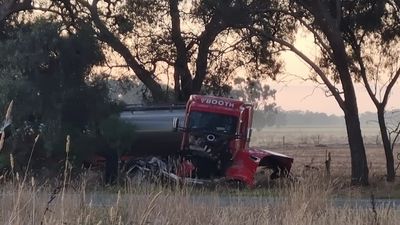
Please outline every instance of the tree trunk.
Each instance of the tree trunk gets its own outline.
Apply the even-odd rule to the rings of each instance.
[[[385,123],[384,107],[378,106],[377,107],[378,121],[380,129],[386,160],[387,180],[389,182],[394,182],[395,178],[394,158],[388,133],[387,132],[386,121]]]
[[[361,130],[358,111],[356,96],[354,88],[349,71],[344,66],[346,62],[344,56],[343,59],[335,59],[337,67],[339,72],[345,99],[343,106],[343,110],[345,115],[345,120],[347,131],[349,145],[350,147],[352,167],[351,180],[352,185],[368,185],[368,177],[369,173],[364,143]],[[345,49],[341,49],[340,51]]]
[[[209,50],[211,44],[215,38],[214,36],[212,39],[211,38],[209,39],[205,42],[200,43],[199,47],[199,51],[197,56],[196,65],[196,70],[195,77],[193,80],[193,90],[191,90],[195,93],[199,93],[201,90],[202,85],[207,73],[208,58]]]
[[[363,139],[360,125],[357,102],[355,91],[347,60],[348,58],[345,45],[338,26],[335,20],[332,19],[326,11],[319,4],[318,8],[321,10],[314,12],[321,25],[321,28],[330,44],[332,51],[332,57],[336,67],[341,82],[345,101],[342,105],[340,105],[344,112],[348,138],[350,149],[352,166],[351,179],[351,183],[354,185],[368,185],[368,174],[369,174],[367,161]]]
[[[344,112],[349,144],[350,148],[352,167],[351,183],[354,185],[368,185],[368,174],[369,174],[367,161],[363,139],[360,125],[357,102],[355,91],[351,75],[348,68],[347,61],[347,56],[343,42],[339,35],[327,32],[329,34],[328,39],[332,47],[335,64],[337,69],[342,86],[345,100],[343,105],[341,106]]]
[[[205,26],[205,29],[199,38],[199,45],[197,57],[196,62],[196,70],[194,80],[193,78],[192,91],[194,93],[200,93],[205,78],[207,74],[208,62],[208,57],[210,50],[211,45],[212,45],[216,38],[227,26],[221,22],[219,15],[214,15],[210,22]]]
[[[345,113],[345,119],[347,131],[349,146],[350,146],[351,160],[352,169],[351,172],[351,185],[368,185],[368,174],[369,172],[367,162],[363,140],[361,132],[359,119],[358,114],[352,110]]]
[[[181,34],[182,33],[180,23],[180,16],[178,6],[178,0],[169,0],[169,4],[171,20],[172,27],[171,28],[171,37],[173,41],[176,48],[176,54],[177,54],[174,66],[174,74],[175,88],[174,86],[175,93],[175,97],[178,101],[187,100],[192,92],[192,76],[188,66],[189,56],[186,44]]]

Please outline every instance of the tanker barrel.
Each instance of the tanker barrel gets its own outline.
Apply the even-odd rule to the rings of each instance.
[[[166,156],[175,153],[179,151],[182,138],[182,133],[174,131],[173,126],[174,117],[179,119],[179,126],[183,126],[184,121],[185,109],[185,105],[174,105],[172,106],[128,106],[125,110],[120,113],[120,118],[125,121],[131,124],[135,127],[135,136],[133,137],[133,143],[131,151],[128,155],[137,156],[149,156],[153,155],[162,156]]]
[[[139,112],[144,111],[148,111],[167,110],[172,111],[181,110],[185,110],[186,106],[186,104],[180,104],[162,105],[151,105],[133,104],[129,104],[125,106],[123,111],[128,111],[132,112],[139,111]]]

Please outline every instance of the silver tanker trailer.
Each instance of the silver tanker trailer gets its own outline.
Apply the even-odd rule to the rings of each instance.
[[[179,118],[180,126],[183,126],[185,111],[185,104],[180,105],[152,106],[128,105],[120,114],[121,119],[131,124],[135,127],[135,136],[133,139],[132,151],[128,155],[135,156],[146,156],[150,155],[167,156],[176,152],[180,149],[182,133],[173,131],[173,122],[174,118]]]

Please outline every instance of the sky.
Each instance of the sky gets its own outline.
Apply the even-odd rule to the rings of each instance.
[[[284,110],[295,110],[321,112],[328,114],[343,115],[343,112],[335,100],[333,96],[327,96],[323,89],[323,86],[317,87],[315,83],[305,81],[302,79],[309,76],[311,69],[300,58],[293,53],[289,52],[285,52],[281,55],[285,65],[285,71],[282,75],[277,77],[279,82],[268,79],[264,82],[277,91],[275,98],[275,104]],[[300,31],[297,35],[294,45],[305,54],[311,58],[316,55],[318,51],[317,47],[313,43],[313,38],[312,36]],[[359,113],[368,112],[376,112],[376,109],[362,84],[355,84]],[[397,82],[393,89],[386,110],[396,109],[400,109],[400,82]],[[138,103],[139,99],[135,90],[120,97],[128,103]]]
[[[328,97],[326,96],[324,91],[315,87],[313,84],[285,84],[274,83],[270,85],[277,90],[275,101],[278,106],[285,110],[297,110],[319,112],[323,112],[328,114],[343,115],[343,112],[335,100],[332,96]],[[376,112],[376,109],[362,85],[356,85],[356,90],[359,112]],[[388,103],[387,110],[396,109],[400,109],[400,100],[399,85],[396,85],[390,98]]]
[[[285,110],[297,110],[319,112],[323,112],[328,114],[343,115],[343,112],[337,103],[333,96],[327,96],[322,88],[323,86],[317,87],[316,84],[309,81],[307,82],[302,79],[303,78],[310,74],[310,69],[300,58],[293,53],[289,52],[282,53],[282,58],[285,63],[285,71],[279,82],[267,81],[267,82],[272,88],[277,90],[275,101],[278,106]],[[357,99],[360,114],[367,111],[376,112],[376,108],[369,97],[363,85],[359,84],[355,84]],[[299,34],[295,46],[303,52],[307,53],[308,56],[312,56],[316,54],[317,50],[313,43],[312,37],[304,34]],[[393,89],[388,102],[387,110],[400,108],[400,82],[397,82]]]

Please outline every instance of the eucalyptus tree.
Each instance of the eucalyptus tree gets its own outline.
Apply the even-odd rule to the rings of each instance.
[[[387,180],[394,181],[395,175],[393,152],[393,145],[391,144],[385,120],[385,109],[391,92],[400,75],[400,70],[397,51],[399,39],[399,30],[398,26],[399,16],[399,6],[398,1],[378,1],[368,0],[366,1],[295,1],[307,12],[313,16],[315,20],[302,20],[310,27],[321,50],[321,55],[319,65],[324,69],[331,72],[334,81],[339,80],[342,84],[342,90],[345,100],[343,106],[346,120],[351,120],[346,123],[349,128],[357,130],[348,125],[354,122],[355,114],[352,116],[347,113],[348,109],[356,106],[355,97],[352,101],[352,94],[350,78],[354,81],[363,83],[369,96],[376,107],[378,120],[386,158]],[[355,163],[360,160],[366,165],[363,159],[365,154],[360,152],[354,155],[353,159]],[[360,144],[361,145],[360,138],[356,138]],[[351,104],[346,107],[346,102]],[[317,18],[321,22],[315,22]],[[349,140],[351,146],[350,135]]]
[[[367,92],[376,108],[379,126],[386,159],[387,181],[394,181],[395,177],[395,173],[393,151],[394,143],[391,142],[388,128],[386,124],[385,115],[386,107],[393,89],[400,75],[399,53],[398,51],[400,30],[398,26],[400,19],[400,3],[397,1],[372,1],[368,2],[360,1],[356,1],[348,4],[355,9],[356,13],[352,13],[348,11],[342,12],[345,16],[341,26],[342,27],[344,39],[348,47],[348,51],[351,57],[350,61],[356,80],[361,80],[365,87]]]
[[[213,94],[222,94],[231,91],[231,79],[234,74],[242,73],[242,76],[257,79],[264,77],[274,77],[281,69],[282,63],[273,56],[279,55],[279,49],[271,42],[259,35],[249,32],[247,26],[256,26],[261,23],[277,36],[293,37],[290,31],[294,30],[293,21],[277,16],[275,12],[265,14],[263,10],[279,3],[279,1],[268,1],[254,0],[250,1],[236,0],[213,1],[209,0],[151,0],[147,1],[137,0],[118,1],[112,0],[98,0],[90,1],[84,0],[68,1],[54,1],[49,9],[58,13],[73,31],[75,22],[82,21],[92,25],[97,37],[103,44],[121,57],[122,65],[129,69],[127,73],[141,81],[149,90],[154,100],[159,101],[167,99],[167,93],[161,84],[167,80],[173,87],[173,98],[179,100],[186,100],[190,94],[203,92],[218,89],[224,93],[218,91]],[[258,19],[261,15],[265,18],[262,22]],[[172,74],[171,80],[167,74]]]
[[[269,32],[264,31],[263,27],[251,28],[255,32],[261,32],[266,37],[298,55],[304,61],[308,64],[314,73],[311,75],[311,79],[316,82],[325,86],[328,93],[333,96],[344,113],[351,156],[351,163],[352,167],[351,171],[352,183],[366,185],[368,184],[368,167],[360,124],[356,95],[353,82],[357,75],[354,70],[354,65],[352,62],[353,55],[349,51],[349,45],[343,25],[347,21],[352,18],[352,22],[359,23],[363,22],[367,18],[372,20],[364,24],[370,24],[379,19],[379,16],[370,18],[365,16],[375,12],[375,8],[370,5],[381,5],[374,3],[377,1],[350,1],[306,0],[288,1],[282,1],[276,9],[270,8],[269,10],[284,14],[293,18],[299,26],[308,31],[313,35],[315,44],[319,47],[320,51],[319,59],[314,59],[305,52],[301,52],[291,41],[285,38],[279,38]]]

